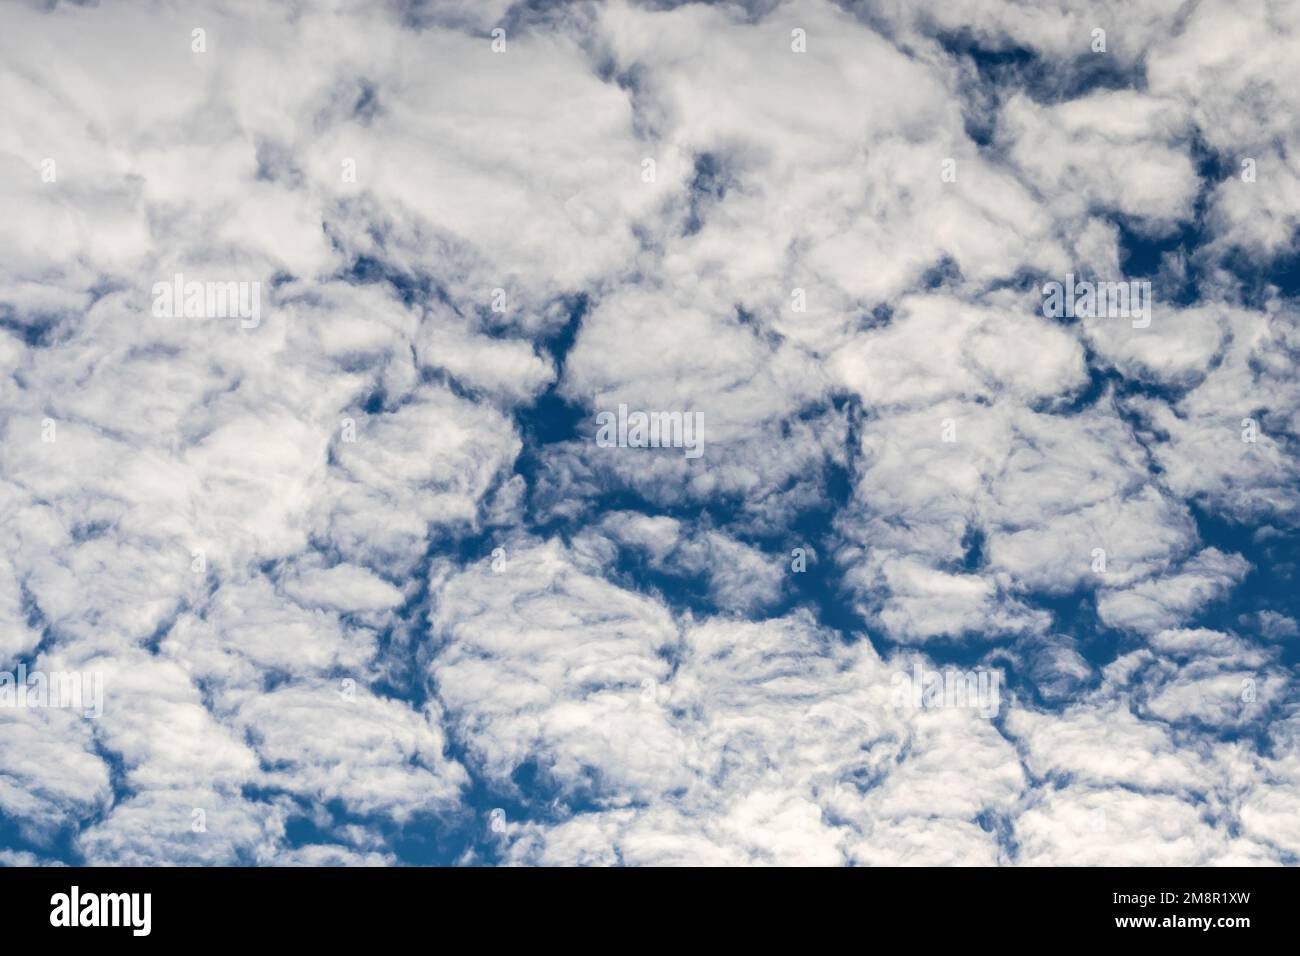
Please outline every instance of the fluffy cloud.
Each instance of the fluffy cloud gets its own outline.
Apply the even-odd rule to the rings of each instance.
[[[1296,694],[1286,655],[1294,638],[1300,349],[1291,265],[1300,210],[1292,6],[1250,0],[1024,3],[513,4],[332,2],[299,9],[150,2],[119,10],[12,5],[0,17],[0,201],[8,216],[0,247],[0,668],[102,676],[104,712],[0,708],[0,812],[21,845],[0,849],[0,862],[140,863],[379,865],[408,862],[393,834],[419,832],[448,862],[796,864],[1087,864],[1295,862]],[[1152,323],[1046,316],[1039,290],[1066,274],[1153,282]],[[705,453],[597,446],[594,416],[617,407],[702,414]],[[1001,683],[997,712],[900,704],[896,678],[954,660]],[[256,283],[260,315],[159,316],[153,290],[179,273],[194,281]]]

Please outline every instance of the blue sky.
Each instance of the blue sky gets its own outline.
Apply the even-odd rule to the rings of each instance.
[[[292,11],[251,3],[15,4],[2,13],[0,189],[10,220],[0,233],[0,605],[2,670],[102,676],[102,715],[56,706],[0,706],[0,863],[136,865],[862,865],[1295,864],[1300,856],[1297,667],[1300,199],[1293,44],[1300,6],[1245,2],[875,3],[321,2]],[[1054,318],[1042,286],[1068,277],[1151,288],[1150,325],[1108,312]],[[703,451],[598,442],[597,415],[618,410],[701,416]],[[158,306],[177,273],[207,294],[192,314]],[[956,694],[899,694],[925,673],[956,676]],[[257,315],[216,305],[211,286],[257,293]]]

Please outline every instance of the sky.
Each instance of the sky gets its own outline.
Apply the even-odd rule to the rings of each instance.
[[[0,850],[3,865],[1294,865],[1300,862],[1300,375],[1300,3],[1295,0],[570,2],[367,0],[60,3],[15,0],[0,8],[0,650]],[[1049,308],[1050,289],[1114,283],[1135,308]],[[100,689],[96,712],[30,691],[32,674]]]

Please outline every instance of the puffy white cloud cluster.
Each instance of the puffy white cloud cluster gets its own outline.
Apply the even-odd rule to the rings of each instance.
[[[537,767],[544,819],[510,823],[504,838],[510,859],[519,862],[777,864],[893,863],[942,859],[993,862],[1000,858],[997,839],[974,822],[981,813],[1009,811],[1024,781],[1013,747],[976,711],[929,711],[900,707],[894,674],[907,672],[908,661],[885,662],[866,640],[848,644],[801,614],[759,622],[720,619],[675,621],[658,604],[605,582],[589,558],[548,544],[533,544],[515,555],[504,573],[483,565],[457,574],[435,573],[433,631],[447,643],[429,668],[458,733],[471,742],[471,764],[504,789],[522,764]]]
[[[459,859],[541,863],[1225,863],[1299,859],[1296,687],[1286,658],[1297,609],[1274,601],[1231,603],[1254,576],[1293,574],[1300,400],[1293,260],[1300,215],[1293,2],[878,3],[642,4],[621,0],[537,10],[510,3],[149,3],[117,8],[11,5],[0,15],[0,208],[0,647],[8,670],[95,671],[105,678],[104,715],[0,707],[0,821],[21,840],[0,862],[55,862],[57,845],[92,863],[404,863],[383,835],[405,828],[434,833]],[[1155,248],[1153,322],[1045,316],[1039,286],[1072,273],[1120,281],[1145,245]],[[1004,679],[999,714],[899,706],[894,676],[935,666],[957,645]],[[703,414],[705,453],[596,446],[593,414],[618,407]],[[152,290],[178,273],[196,281],[258,283],[261,316],[159,317]],[[487,829],[485,799],[509,806],[505,834]],[[1209,535],[1204,514],[1241,533]]]

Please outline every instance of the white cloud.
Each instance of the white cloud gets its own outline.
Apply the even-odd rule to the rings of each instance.
[[[1293,8],[1249,0],[841,5],[815,0],[754,6],[605,3],[520,11],[505,1],[407,6],[340,0],[307,8],[145,3],[121,9],[8,7],[1,32],[0,245],[0,646],[11,665],[100,669],[107,681],[102,718],[55,710],[0,710],[0,808],[34,849],[0,850],[0,862],[46,862],[61,833],[86,863],[381,865],[403,862],[383,827],[468,828],[467,792],[499,793],[526,812],[495,845],[504,861],[536,863],[881,864],[1181,864],[1295,861],[1294,683],[1280,660],[1296,621],[1284,600],[1233,603],[1253,567],[1284,582],[1296,510],[1300,333],[1273,259],[1292,252],[1300,213]],[[1039,279],[1134,269],[1131,234],[1170,241],[1148,330],[1117,319],[1044,319]],[[896,707],[889,677],[956,639],[1009,678],[1000,715]],[[595,446],[593,413],[619,405],[704,414],[705,454]],[[195,280],[260,282],[261,322],[154,317],[152,286],[180,272]],[[553,386],[577,434],[544,435],[532,403]],[[1015,52],[1016,68],[980,72],[969,48]],[[857,610],[870,633],[820,626],[816,614]],[[1241,633],[1195,627],[1220,602]],[[786,578],[794,545],[814,552],[807,579]],[[1092,623],[1117,631],[1113,655],[1090,640]],[[287,836],[304,816],[319,832],[305,846]],[[487,30],[509,23],[506,52],[493,52]],[[207,52],[189,48],[195,22],[207,29]],[[807,30],[807,53],[790,50],[792,28]]]

